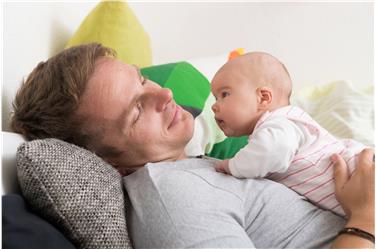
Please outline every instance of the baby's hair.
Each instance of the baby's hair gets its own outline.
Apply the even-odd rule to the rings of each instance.
[[[248,59],[251,63],[255,63],[262,68],[258,68],[265,79],[257,84],[264,84],[269,85],[274,88],[278,90],[281,94],[282,99],[280,100],[286,104],[290,104],[290,99],[292,91],[292,84],[290,75],[285,65],[278,59],[272,55],[268,53],[264,52],[252,52],[244,55],[244,57],[248,62]],[[269,70],[272,68],[276,69],[271,72]]]
[[[290,99],[292,92],[291,81],[291,77],[289,73],[289,72],[286,67],[281,61],[277,59],[282,66],[288,77],[290,82],[290,88],[287,95],[288,96],[288,100],[290,104]]]

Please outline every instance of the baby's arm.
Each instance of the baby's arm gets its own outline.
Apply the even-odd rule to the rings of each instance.
[[[215,166],[216,171],[219,172],[226,174],[231,174],[230,170],[229,169],[229,160],[221,160],[223,161],[218,161]]]
[[[234,176],[240,178],[246,178],[265,177],[268,173],[275,172],[285,172],[289,166],[299,148],[304,141],[304,136],[300,128],[293,122],[283,117],[277,117],[270,120],[267,120],[257,128],[249,138],[249,143],[234,156],[234,158],[230,159],[228,165],[229,172]]]

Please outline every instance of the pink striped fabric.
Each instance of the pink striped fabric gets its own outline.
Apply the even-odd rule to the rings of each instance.
[[[283,173],[272,173],[268,175],[268,178],[281,183],[287,186],[302,195],[306,196],[309,200],[326,209],[328,209],[344,217],[344,212],[335,197],[333,171],[333,165],[330,160],[331,154],[338,153],[348,162],[348,169],[351,174],[355,170],[357,155],[365,146],[359,143],[349,139],[339,140],[329,133],[316,122],[305,112],[298,107],[288,106],[272,112],[268,115],[264,115],[257,125],[261,124],[267,119],[276,115],[282,115],[297,124],[298,126],[303,127],[309,132],[309,136],[315,138],[309,140],[311,144],[303,144],[295,156],[287,172]]]

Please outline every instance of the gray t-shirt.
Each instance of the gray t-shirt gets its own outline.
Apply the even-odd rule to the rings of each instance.
[[[123,178],[131,204],[128,217],[128,228],[135,247],[140,248],[217,248],[221,247],[250,248],[329,248],[339,230],[344,226],[345,220],[329,211],[325,211],[316,207],[305,199],[283,185],[264,179],[239,179],[216,172],[214,168],[214,160],[191,158],[175,162],[149,163],[143,168],[130,175]]]

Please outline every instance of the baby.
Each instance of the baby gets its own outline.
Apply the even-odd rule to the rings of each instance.
[[[246,54],[231,60],[221,67],[212,80],[211,89],[216,101],[212,108],[217,123],[226,136],[249,136],[248,144],[231,159],[222,161],[215,167],[217,171],[229,174],[239,178],[247,178],[266,177],[281,183],[299,193],[318,205],[344,216],[344,212],[335,198],[333,175],[333,165],[329,157],[335,153],[340,154],[347,162],[350,172],[354,171],[356,156],[365,146],[350,139],[338,140],[316,122],[305,112],[299,108],[290,105],[289,100],[292,88],[292,83],[288,72],[280,61],[267,53],[255,52]]]

